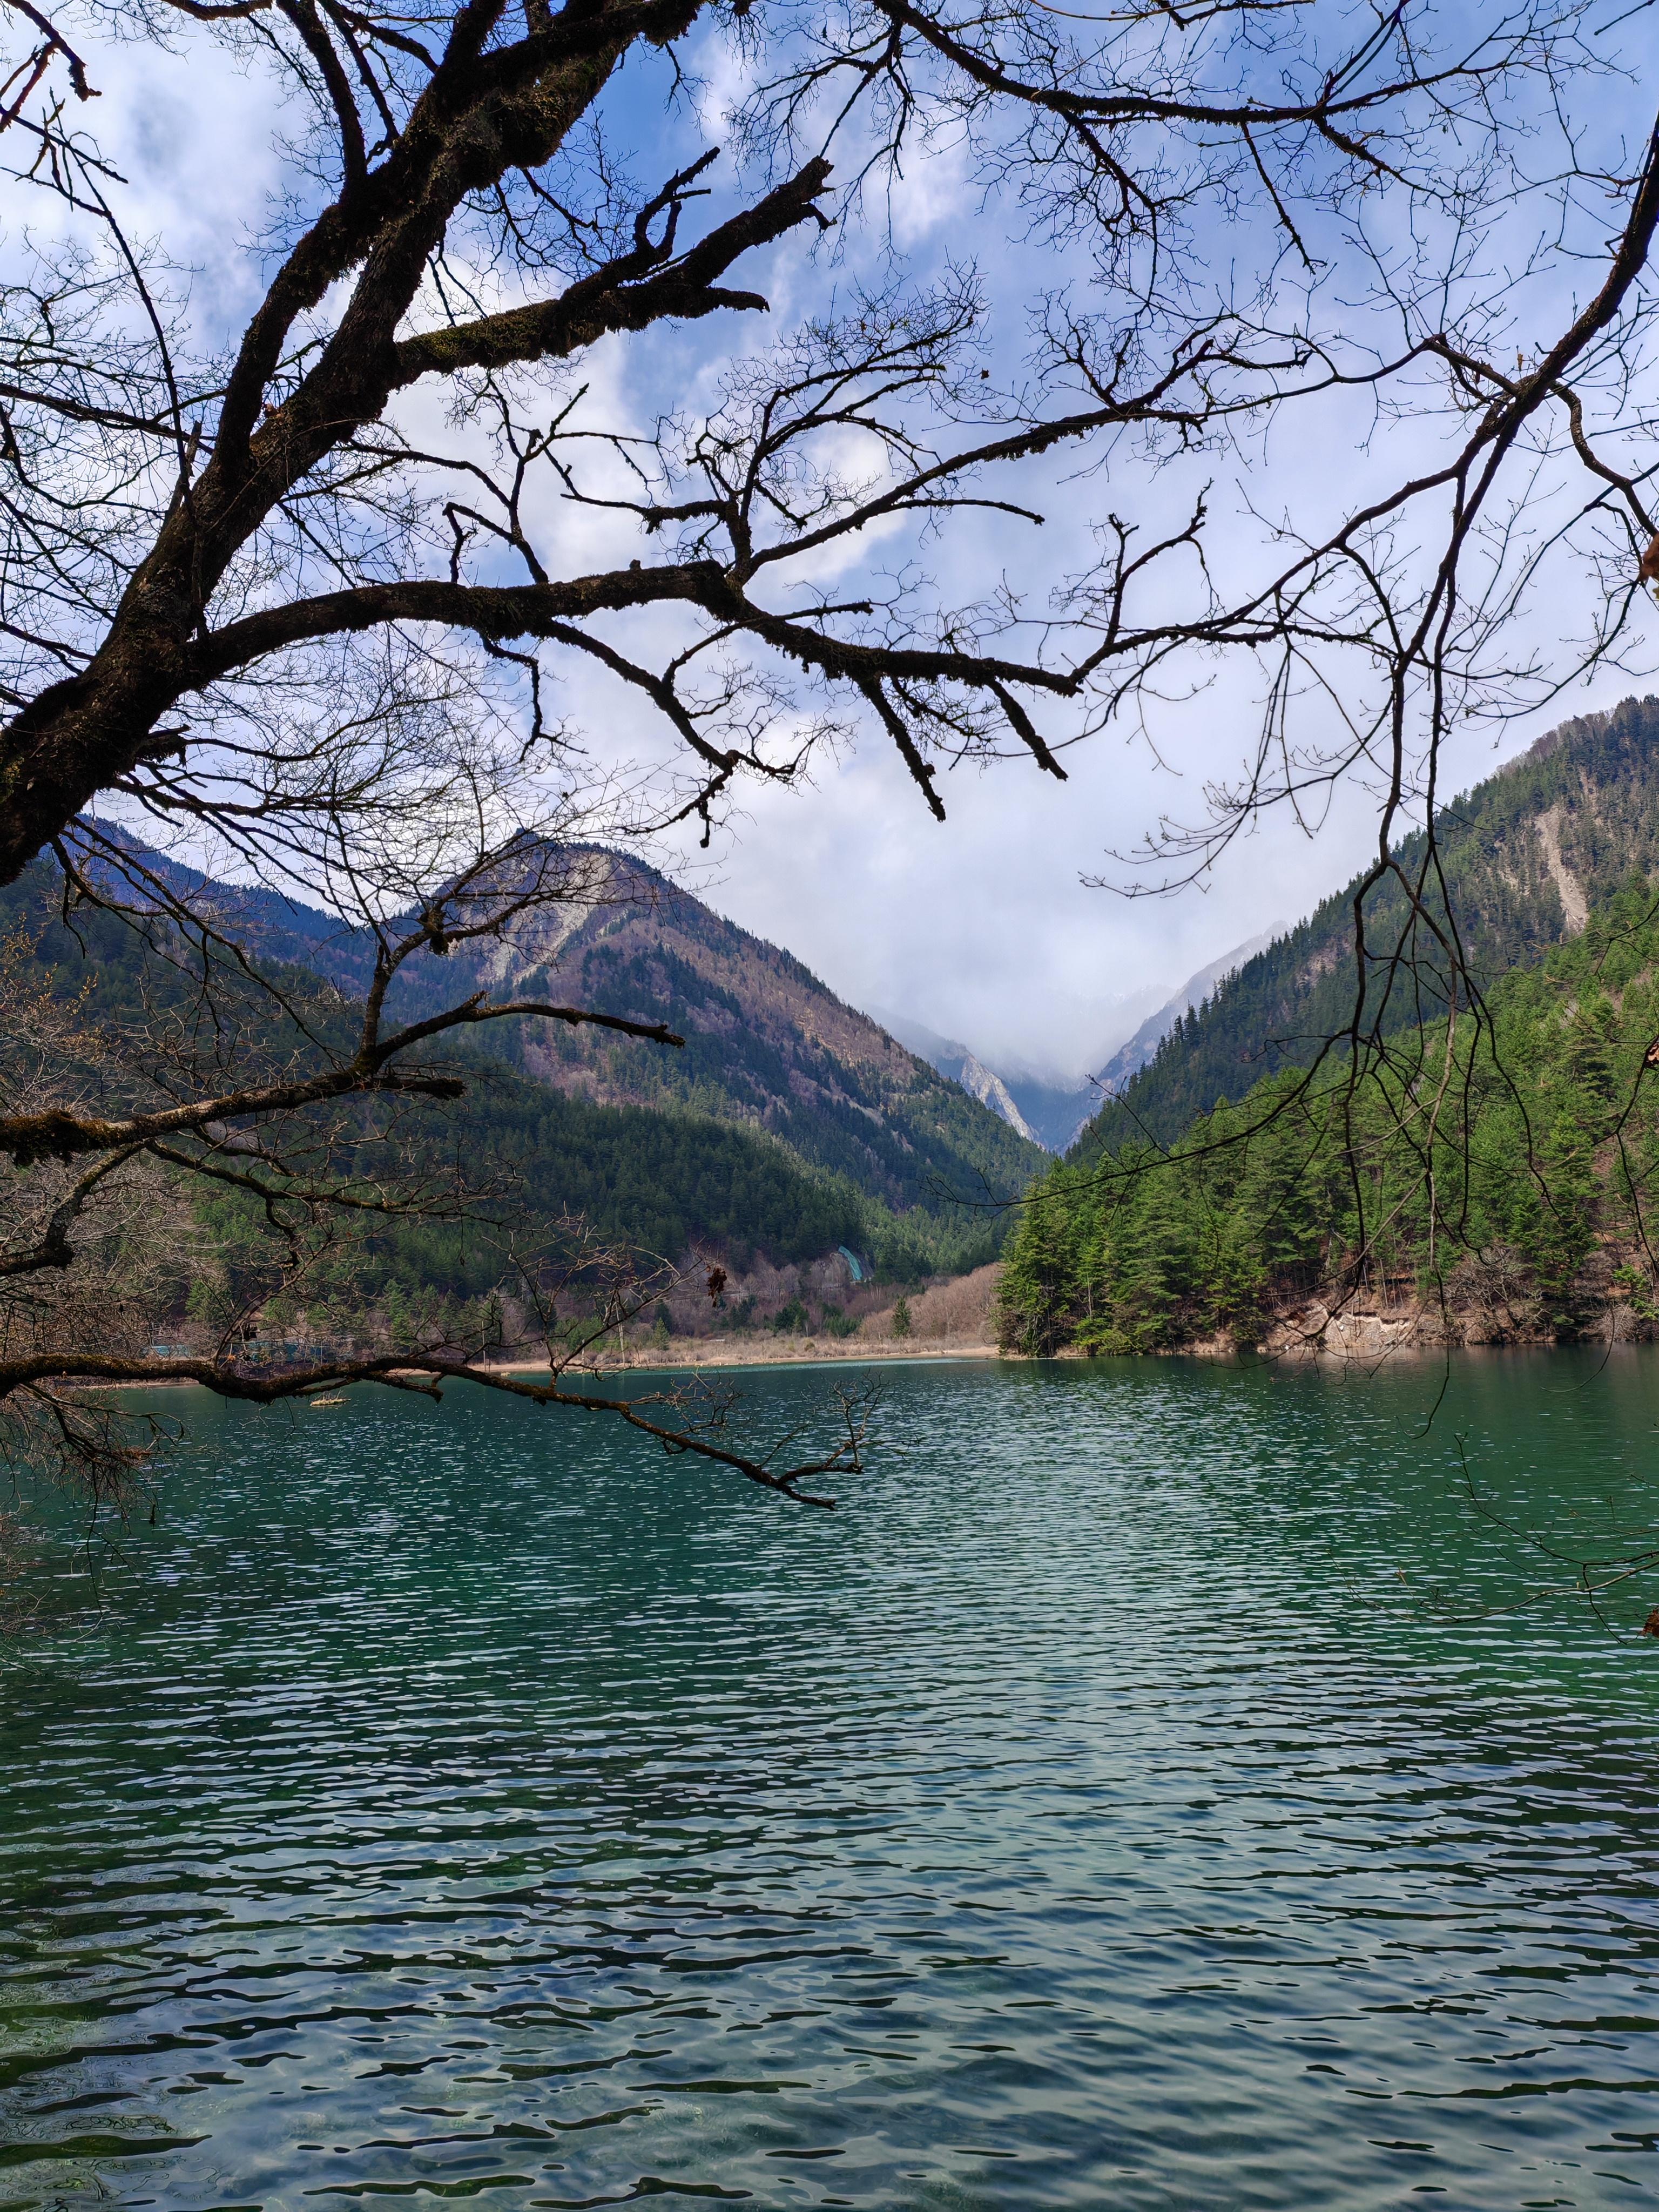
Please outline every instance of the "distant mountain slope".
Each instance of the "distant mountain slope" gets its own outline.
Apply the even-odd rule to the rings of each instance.
[[[1000,1078],[1026,1125],[1051,1154],[1064,1154],[1098,1106],[1100,1092],[1091,1079],[1065,1084],[1011,1067],[1002,1070]]]
[[[1659,700],[1651,697],[1565,724],[1439,813],[1438,830],[1445,872],[1473,968],[1487,980],[1539,957],[1583,928],[1589,905],[1610,896],[1633,869],[1648,875],[1659,868]],[[1220,983],[1209,1000],[1177,1024],[1151,1062],[1097,1115],[1079,1139],[1079,1157],[1115,1146],[1139,1131],[1167,1143],[1219,1099],[1236,1100],[1275,1066],[1310,1060],[1321,1041],[1347,1021],[1358,981],[1351,939],[1355,880]],[[1371,895],[1369,910],[1382,937],[1406,910],[1399,885],[1387,881]],[[1401,848],[1407,872],[1424,848],[1420,833]],[[1419,1011],[1401,998],[1389,1019],[1404,1026]]]
[[[414,1017],[483,988],[493,997],[532,997],[664,1022],[687,1039],[683,1051],[617,1037],[611,1033],[525,1022],[490,1032],[490,1044],[521,1070],[572,1100],[606,1108],[641,1108],[726,1122],[775,1139],[807,1168],[832,1174],[889,1209],[966,1221],[960,1205],[1018,1196],[1044,1163],[1038,1146],[831,993],[794,957],[743,931],[633,858],[592,849],[587,897],[529,911],[500,942],[459,945],[441,960],[421,955],[403,971],[390,1003],[394,1012]],[[372,957],[368,935],[267,892],[215,885],[210,895],[270,957],[320,972],[353,996],[365,988]],[[183,887],[199,891],[206,879],[168,862],[150,862]]]
[[[502,995],[538,995],[667,1023],[687,1039],[680,1052],[589,1030],[523,1024],[515,1046],[524,1068],[564,1092],[603,1103],[675,1108],[767,1130],[810,1164],[840,1174],[896,1211],[1018,1194],[1043,1163],[1040,1149],[993,1110],[834,995],[794,957],[749,934],[633,860],[609,855],[614,904],[533,915],[477,963],[481,977]],[[469,956],[452,955],[447,989]]]
[[[1127,1040],[1101,1057],[1093,1072],[1069,1081],[1036,1074],[1015,1065],[994,1071],[958,1041],[948,1039],[908,1018],[884,1012],[880,1017],[890,1032],[933,1066],[994,1109],[1018,1131],[1053,1153],[1065,1154],[1098,1110],[1103,1096],[1112,1096],[1156,1055],[1159,1044],[1182,1018],[1201,1004],[1218,981],[1270,943],[1273,932],[1256,935],[1202,968],[1144,1020]]]
[[[917,1022],[884,1012],[879,1018],[888,1032],[935,1069],[988,1106],[1022,1137],[1052,1151],[1042,1132],[1030,1125],[1022,1112],[1010,1084],[957,1040],[945,1038]]]
[[[330,1328],[350,1331],[389,1295],[425,1300],[483,1300],[503,1273],[503,1219],[536,1244],[553,1222],[576,1218],[598,1236],[671,1261],[716,1253],[738,1274],[795,1267],[814,1269],[820,1301],[827,1285],[848,1289],[872,1269],[878,1280],[906,1282],[970,1270],[994,1257],[1009,1216],[981,1209],[895,1212],[842,1176],[811,1166],[765,1131],[691,1112],[595,1103],[563,1093],[475,1048],[464,1097],[395,1118],[391,1138],[377,1138],[373,1115],[357,1123],[357,1170],[378,1181],[392,1164],[382,1144],[393,1144],[398,1173],[441,1188],[459,1159],[474,1187],[494,1193],[467,1224],[438,1214],[353,1218],[307,1268],[307,1303],[330,1310]],[[82,906],[64,920],[61,877],[42,862],[0,891],[0,940],[20,1006],[38,989],[76,1010],[76,1026],[92,1025],[110,1044],[72,1073],[105,1110],[119,1110],[153,1061],[167,1075],[170,1048],[200,1013],[192,963],[159,956],[114,915]],[[272,1246],[254,1206],[216,1194],[200,1211],[201,1241],[178,1279],[179,1322],[226,1299],[240,1303],[270,1276]],[[234,981],[220,1011],[238,1021],[244,1042],[273,1047],[279,1066],[300,1041],[256,993],[236,996]],[[356,1027],[352,1000],[316,986],[306,1007],[312,1035],[345,1043]],[[354,1153],[351,1130],[336,1127],[331,1158],[341,1170]],[[277,969],[296,1003],[304,1004],[307,977],[288,964]],[[301,943],[324,942],[321,930],[301,933]]]
[[[964,1052],[953,1078],[970,1096],[985,1104],[1028,1142],[1041,1144],[1041,1139],[1024,1118],[1009,1086],[1000,1074],[985,1065],[970,1052]],[[940,1069],[940,1073],[951,1073],[950,1069]]]
[[[1218,983],[1271,944],[1278,932],[1269,930],[1255,935],[1200,969],[1108,1059],[1095,1076],[1101,1091],[1115,1097],[1133,1077],[1155,1058],[1160,1045],[1179,1021],[1204,1004]]]

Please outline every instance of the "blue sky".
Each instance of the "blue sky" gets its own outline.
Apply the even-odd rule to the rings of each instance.
[[[1355,786],[1340,792],[1317,823],[1273,814],[1237,842],[1205,882],[1165,897],[1127,897],[1084,883],[1103,872],[1138,880],[1107,854],[1133,848],[1162,817],[1198,817],[1206,781],[1235,776],[1255,739],[1260,672],[1238,664],[1194,670],[1195,685],[1066,755],[1069,781],[1059,785],[1022,760],[959,769],[942,778],[948,821],[935,824],[886,744],[872,737],[818,762],[808,785],[793,793],[750,788],[709,854],[682,854],[689,884],[736,921],[793,951],[848,1000],[903,1012],[996,1059],[1079,1073],[1132,1029],[1150,996],[1269,924],[1291,921],[1352,872],[1375,838],[1372,795]],[[191,267],[192,313],[204,331],[233,329],[257,296],[258,259],[247,246],[283,172],[268,83],[240,72],[207,33],[187,33],[173,53],[94,45],[99,132],[124,169],[128,221]],[[1111,506],[1155,529],[1207,483],[1218,515],[1218,557],[1243,570],[1262,541],[1247,511],[1334,518],[1372,472],[1389,472],[1417,431],[1395,429],[1379,441],[1364,413],[1332,406],[1279,427],[1255,448],[1156,471],[1124,453],[1105,471],[1079,476],[1068,456],[1028,467],[1021,489],[1051,518],[1040,533],[1002,518],[975,518],[924,556],[945,591],[971,595],[1009,572],[1040,590],[1085,556],[1091,526]],[[867,202],[861,226],[812,254],[795,239],[742,272],[770,295],[777,325],[821,304],[826,287],[878,276],[889,253],[920,280],[949,263],[975,262],[993,297],[999,375],[1018,370],[1036,252],[1011,209],[976,196],[955,149],[919,153],[885,203]],[[761,317],[709,321],[599,349],[583,368],[616,423],[644,426],[660,408],[709,394],[732,352],[766,341]],[[738,87],[734,63],[712,38],[696,47],[706,82],[666,125],[649,70],[624,77],[611,119],[660,172],[727,136],[724,110]],[[1611,703],[1638,685],[1615,672],[1532,718],[1455,739],[1442,787],[1463,788],[1566,713]],[[649,758],[661,740],[579,678],[562,699],[601,759]],[[1088,282],[1084,262],[1050,253],[1042,280]],[[1206,242],[1218,266],[1251,241],[1219,236]],[[572,565],[591,548],[586,521],[570,524]],[[1580,280],[1566,270],[1542,287],[1559,299]],[[717,171],[714,216],[733,171]]]

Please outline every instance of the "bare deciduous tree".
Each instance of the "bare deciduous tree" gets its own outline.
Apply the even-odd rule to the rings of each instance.
[[[285,1220],[368,1202],[331,1149],[329,1115],[453,1093],[461,1077],[434,1057],[477,1024],[520,1017],[669,1035],[596,1009],[455,997],[414,1020],[394,1013],[410,962],[514,928],[539,907],[593,894],[571,875],[584,842],[714,815],[746,779],[788,781],[823,744],[858,726],[891,743],[935,816],[945,763],[1011,751],[1063,778],[1065,752],[1191,656],[1243,651],[1270,667],[1267,742],[1244,786],[1219,793],[1196,857],[1256,808],[1375,762],[1385,775],[1378,870],[1442,731],[1492,673],[1491,645],[1518,604],[1516,520],[1549,416],[1593,483],[1590,526],[1618,522],[1626,602],[1649,524],[1636,472],[1603,453],[1574,380],[1607,382],[1641,342],[1659,165],[1595,177],[1564,134],[1563,204],[1594,184],[1624,211],[1596,295],[1528,365],[1501,369],[1510,282],[1473,267],[1473,243],[1531,190],[1519,154],[1593,58],[1574,0],[1532,0],[1472,28],[1407,0],[1383,10],[1135,0],[1090,15],[1032,0],[126,0],[7,1],[15,46],[0,107],[9,192],[41,195],[52,219],[14,235],[0,313],[1,884],[50,859],[61,897],[121,912],[216,996],[252,994],[269,1018],[201,1023],[93,1084],[18,1079],[0,1115],[17,1182],[3,1265],[12,1285],[69,1279],[121,1206],[229,1177]],[[136,232],[90,121],[125,46],[186,39],[228,45],[290,130],[283,204],[246,258],[262,272],[257,304],[222,347],[202,339],[181,273]],[[1448,404],[1468,427],[1433,464],[1305,545],[1269,532],[1267,580],[1230,594],[1215,579],[1205,499],[1146,532],[1114,511],[1112,468],[1219,451],[1288,410],[1340,404],[1418,423]],[[974,270],[854,283],[841,265],[901,169],[946,142],[1029,242],[1030,326],[1024,365],[1012,372]],[[1063,451],[1099,503],[1094,562],[1022,593],[1004,564],[957,599],[937,592],[908,555],[976,511],[1031,531],[1030,470]],[[346,916],[373,948],[351,1018],[325,1019],[155,847],[172,847]],[[599,343],[703,317],[730,319],[736,356],[714,406],[622,429],[583,378]],[[291,1395],[349,1375],[397,1380],[389,1358],[256,1378],[235,1358],[114,1355],[56,1325],[0,1358],[0,1394],[56,1409],[77,1378],[185,1376],[233,1395]],[[607,119],[623,94],[671,106],[708,42],[724,39],[742,82],[731,140],[634,186],[611,155]],[[614,687],[621,714],[672,741],[673,767],[605,782],[547,699],[550,680],[577,666]],[[818,311],[757,346],[766,256],[811,246]],[[780,1475],[692,1423],[651,1431],[781,1489],[859,1456],[857,1422],[815,1464]],[[634,531],[631,556],[587,572],[562,556],[572,516]],[[1352,741],[1299,746],[1290,715],[1306,693]],[[1406,520],[1439,499],[1444,553],[1405,543]],[[478,1370],[411,1346],[401,1379]]]

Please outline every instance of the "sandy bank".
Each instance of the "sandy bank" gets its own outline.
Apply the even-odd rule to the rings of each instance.
[[[813,1366],[908,1364],[1002,1358],[996,1345],[981,1342],[945,1343],[896,1340],[791,1340],[786,1343],[740,1338],[726,1340],[692,1340],[661,1346],[644,1345],[607,1354],[598,1371],[601,1376],[622,1371],[690,1372],[720,1369],[750,1369],[786,1364]],[[491,1363],[489,1371],[507,1374],[547,1373],[549,1362],[544,1359]]]

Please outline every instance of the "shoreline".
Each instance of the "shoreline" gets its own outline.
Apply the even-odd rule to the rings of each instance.
[[[1596,1349],[1605,1357],[1659,1348],[1653,1338],[1632,1334],[1613,1339],[1519,1338],[1447,1343],[1419,1338],[1346,1348],[1321,1342],[1247,1346],[1201,1340],[1135,1353],[1088,1352],[1073,1346],[1036,1355],[975,1340],[910,1348],[878,1341],[843,1351],[818,1346],[787,1349],[750,1344],[731,1344],[699,1358],[668,1356],[610,1358],[602,1366],[571,1366],[563,1372],[597,1385],[625,1374],[693,1375],[707,1370],[757,1372],[781,1366],[823,1370],[847,1366],[974,1364],[1117,1367],[1144,1362],[1192,1360],[1207,1365],[1252,1369],[1291,1369],[1299,1365],[1374,1372],[1389,1364],[1443,1362],[1449,1356],[1535,1354],[1542,1352]],[[78,1380],[69,1385],[79,1393],[210,1389],[193,1376],[148,1376]],[[551,1375],[550,1364],[546,1358],[481,1364],[481,1376]],[[374,1377],[349,1377],[311,1386],[322,1394],[373,1382]],[[271,1403],[302,1404],[307,1393],[301,1392]],[[466,1381],[465,1374],[437,1376],[440,1384]],[[391,1370],[393,1375],[419,1375],[422,1370]]]
[[[683,1355],[675,1344],[635,1356],[633,1351],[608,1357],[601,1366],[566,1371],[604,1376],[624,1372],[685,1373],[715,1368],[759,1370],[781,1365],[823,1367],[848,1364],[902,1364],[995,1360],[1018,1356],[1005,1354],[994,1345],[980,1342],[942,1343],[920,1346],[904,1340],[855,1343],[844,1351],[810,1340],[798,1347],[712,1340],[709,1352]],[[549,1360],[544,1358],[489,1363],[483,1371],[504,1375],[551,1372]]]
[[[626,1373],[688,1374],[714,1368],[757,1371],[780,1365],[819,1368],[853,1364],[903,1364],[1021,1360],[1024,1355],[1004,1352],[996,1345],[980,1342],[937,1343],[925,1348],[880,1342],[864,1342],[843,1352],[810,1342],[797,1349],[742,1342],[724,1345],[697,1358],[677,1357],[672,1342],[666,1356],[611,1355],[601,1366],[570,1366],[564,1373],[599,1382]],[[210,1388],[192,1376],[140,1376],[74,1382],[73,1389],[92,1392]],[[477,1363],[483,1376],[551,1375],[550,1362],[542,1358]],[[370,1382],[374,1378],[347,1377],[338,1383],[321,1380],[313,1388],[321,1394]],[[273,1403],[305,1403],[306,1392]],[[465,1376],[439,1376],[440,1384],[466,1380]],[[422,1370],[391,1370],[392,1374],[417,1375]]]

